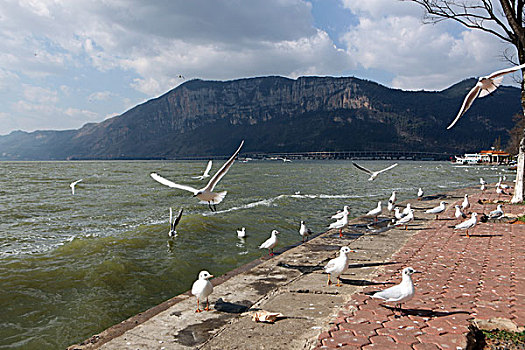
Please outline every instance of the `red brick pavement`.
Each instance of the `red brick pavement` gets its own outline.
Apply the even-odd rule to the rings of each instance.
[[[376,275],[375,282],[399,282],[401,269],[409,265],[423,273],[413,275],[416,288],[416,296],[404,305],[405,315],[397,318],[391,309],[383,306],[381,302],[362,293],[353,294],[352,299],[340,313],[330,329],[320,335],[316,349],[332,348],[355,349],[465,349],[469,320],[499,317],[510,319],[519,326],[525,326],[525,245],[523,241],[525,234],[525,225],[504,223],[479,223],[469,232],[470,238],[462,231],[454,230],[451,226],[456,221],[444,220],[431,220],[426,228],[416,233],[390,260],[397,264],[388,265]],[[469,196],[472,212],[487,213],[496,208],[495,204],[479,204],[480,193]],[[506,214],[525,215],[525,206],[508,204],[503,206]],[[453,217],[454,205],[459,203],[449,203],[444,217]],[[485,194],[481,197],[491,199],[511,199],[490,195]],[[378,290],[372,287],[365,287],[363,292]]]

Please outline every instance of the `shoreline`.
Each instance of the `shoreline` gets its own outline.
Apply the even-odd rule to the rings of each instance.
[[[383,284],[371,282],[378,273],[397,261],[391,259],[412,236],[425,229],[433,222],[432,215],[422,213],[423,209],[435,206],[443,198],[458,201],[465,192],[480,192],[475,188],[466,188],[428,196],[431,200],[419,201],[413,200],[407,201],[417,208],[416,221],[406,230],[396,228],[384,233],[365,233],[363,227],[370,220],[364,217],[358,217],[352,220],[343,238],[339,238],[335,229],[319,234],[305,243],[283,248],[272,258],[262,257],[212,280],[214,291],[210,297],[212,311],[195,314],[195,298],[187,291],[105,330],[76,345],[72,345],[67,349],[168,349],[289,348],[301,348],[310,349],[319,344],[318,339],[329,332],[330,326],[346,308],[352,297],[368,285]],[[350,268],[344,275],[342,287],[326,286],[326,274],[322,273],[322,268],[328,260],[335,257],[341,245],[347,245],[359,252],[349,255]],[[275,324],[256,323],[251,320],[251,312],[258,309],[284,313],[284,318]],[[279,344],[273,344],[271,339],[279,339]]]

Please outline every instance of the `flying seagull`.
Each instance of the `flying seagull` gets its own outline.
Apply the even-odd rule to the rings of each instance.
[[[70,186],[72,193],[73,196],[75,193],[75,188],[76,184],[84,180],[82,179],[78,179],[80,180],[77,180],[71,183],[70,183],[69,187]]]
[[[244,142],[244,139],[237,150],[210,180],[206,186],[200,189],[196,189],[190,186],[186,185],[177,184],[160,176],[156,173],[151,173],[150,175],[153,179],[166,186],[192,192],[194,196],[200,199],[202,203],[207,203],[211,211],[216,211],[215,205],[220,203],[226,195],[228,191],[217,192],[213,192],[213,190],[216,185],[228,171],[234,162],[242,147]]]
[[[173,214],[171,206],[169,209],[170,213],[169,223],[170,225],[169,237],[173,238],[177,236],[176,226],[177,226],[181,219],[183,211],[183,209],[182,207],[174,221],[173,218]]]
[[[379,174],[389,170],[397,166],[399,164],[397,163],[396,163],[386,168],[375,172],[363,167],[363,166],[357,164],[353,162],[351,163],[357,168],[361,170],[370,175],[369,181],[373,181]]]
[[[478,81],[475,86],[471,89],[465,98],[458,114],[451,124],[446,129],[451,129],[465,112],[470,108],[474,101],[478,97],[483,97],[488,95],[497,89],[501,83],[503,79],[505,74],[511,73],[523,68],[525,68],[525,64],[520,65],[509,68],[497,71],[489,75],[484,77],[480,77]]]
[[[209,173],[211,169],[212,165],[212,161],[211,159],[208,163],[206,168],[203,174],[203,175],[193,177],[193,178],[201,180],[205,178],[210,177]]]

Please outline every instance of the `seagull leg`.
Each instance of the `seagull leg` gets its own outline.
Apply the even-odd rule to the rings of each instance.
[[[468,239],[470,237],[468,232],[468,228],[466,231],[466,235]]]
[[[342,228],[340,228],[339,237],[342,238],[343,237],[342,232]]]
[[[328,279],[327,284],[329,287],[332,283],[331,280],[330,276],[331,278],[330,274],[328,274]]]
[[[269,251],[269,256],[274,256],[273,249],[274,248],[270,248]]]
[[[213,204],[214,211],[216,212],[217,211],[216,206],[217,205]]]
[[[203,310],[200,310],[199,299],[197,299],[197,310],[196,308],[195,313],[199,313]]]
[[[205,311],[209,311],[210,310],[209,307],[209,302],[207,297],[206,302],[206,307],[204,309]]]
[[[211,211],[213,212],[214,211],[211,205],[211,202],[208,202],[208,205]]]
[[[337,277],[337,282],[336,286],[339,287],[343,286],[342,285],[340,281],[340,279],[341,278]]]
[[[405,225],[405,230],[407,230],[407,225]]]

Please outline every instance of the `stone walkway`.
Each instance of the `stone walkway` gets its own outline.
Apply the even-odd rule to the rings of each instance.
[[[463,199],[448,200],[447,210],[440,220],[434,220],[433,216],[416,211],[416,217],[431,220],[426,229],[418,232],[390,259],[391,265],[385,265],[374,278],[374,282],[385,282],[384,286],[369,286],[354,295],[327,330],[319,336],[316,349],[334,348],[353,349],[466,349],[468,328],[472,319],[508,318],[518,326],[525,326],[525,225],[500,222],[480,223],[469,231],[470,237],[466,237],[466,232],[452,229],[456,220],[446,219],[453,217],[455,203],[459,205]],[[405,316],[395,317],[391,307],[363,293],[380,290],[400,281],[400,271],[408,265],[423,273],[413,275],[417,293],[412,300],[403,305]],[[496,204],[478,204],[480,197],[490,200],[509,200],[511,197],[485,193],[470,195],[471,211],[486,214],[495,209]],[[503,208],[505,215],[518,216],[525,214],[524,206],[506,204]],[[491,186],[490,192],[495,192]]]

